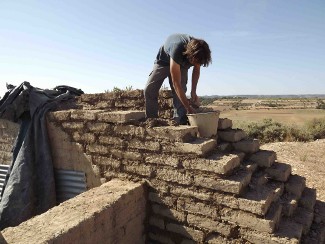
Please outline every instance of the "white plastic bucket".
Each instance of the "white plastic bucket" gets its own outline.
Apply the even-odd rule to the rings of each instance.
[[[198,113],[194,114],[189,114],[187,115],[189,122],[191,126],[197,126],[198,128],[199,133],[199,137],[209,138],[216,135],[217,133],[218,124],[219,116],[220,113],[217,111],[213,111],[215,112]]]

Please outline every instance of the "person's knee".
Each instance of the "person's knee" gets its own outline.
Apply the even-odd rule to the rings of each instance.
[[[156,92],[148,86],[146,87],[145,87],[144,91],[144,95],[146,99],[149,98],[156,98],[157,96],[157,94],[155,94]]]

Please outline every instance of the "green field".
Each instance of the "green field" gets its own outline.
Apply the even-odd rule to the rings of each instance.
[[[262,119],[270,118],[275,121],[292,126],[296,125],[300,127],[304,125],[305,123],[314,119],[325,119],[325,110],[317,109],[261,109],[257,110],[231,110],[223,111],[219,114],[221,118],[230,118],[233,122],[234,126],[239,125],[244,122],[256,122],[264,120]]]

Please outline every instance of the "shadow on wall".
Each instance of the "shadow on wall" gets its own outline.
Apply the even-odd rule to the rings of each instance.
[[[91,156],[84,153],[83,145],[72,141],[69,136],[69,135],[62,131],[60,127],[58,127],[53,123],[47,123],[49,138],[52,152],[53,166],[56,169],[72,170],[77,171],[81,171],[85,173],[86,177],[87,189],[90,189],[101,185],[100,176],[100,171],[97,165],[92,165],[92,161]]]

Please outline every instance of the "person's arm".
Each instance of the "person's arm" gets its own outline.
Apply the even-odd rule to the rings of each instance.
[[[196,92],[198,82],[200,75],[200,65],[194,65],[192,73],[192,81],[191,96],[192,102],[198,106],[199,106],[199,99]]]
[[[194,109],[191,107],[184,91],[182,88],[181,81],[181,76],[180,65],[177,63],[171,58],[170,59],[170,70],[173,86],[178,97],[183,105],[187,111],[187,113],[195,113]]]

